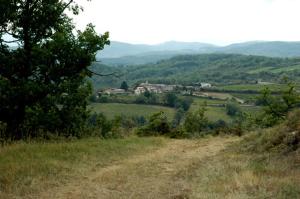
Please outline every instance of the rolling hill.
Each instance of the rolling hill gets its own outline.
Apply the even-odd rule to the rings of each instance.
[[[276,58],[260,56],[232,54],[199,54],[197,55],[181,55],[160,61],[154,64],[146,64],[133,66],[115,67],[106,66],[102,64],[96,63],[92,66],[91,70],[99,72],[106,72],[119,71],[123,76],[119,78],[111,77],[92,77],[93,81],[96,88],[114,86],[119,86],[121,82],[125,80],[131,85],[140,82],[148,80],[148,81],[157,83],[176,84],[181,84],[190,85],[197,82],[209,82],[215,84],[248,84],[254,83],[259,80],[277,83],[281,81],[283,77],[287,76],[292,80],[299,81],[300,73],[300,58]]]
[[[286,42],[276,41],[268,42],[262,41],[233,44],[226,46],[217,46],[209,44],[204,43],[190,42],[181,42],[171,41],[156,45],[150,45],[138,44],[138,45],[112,41],[110,46],[108,46],[102,51],[97,54],[97,59],[102,61],[104,65],[105,64],[113,66],[128,65],[137,65],[149,63],[155,63],[158,61],[171,58],[171,57],[184,54],[203,54],[212,53],[235,54],[253,55],[273,57],[300,57],[300,42]]]

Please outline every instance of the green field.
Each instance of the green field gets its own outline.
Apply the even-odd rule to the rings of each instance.
[[[108,117],[110,119],[114,118],[116,116],[124,115],[129,117],[134,116],[140,116],[149,117],[153,114],[162,111],[165,113],[169,120],[173,119],[175,113],[175,109],[167,107],[152,105],[148,105],[130,104],[110,103],[94,103],[90,106],[93,112],[102,113]]]
[[[193,105],[198,105],[200,106],[204,104],[205,102],[207,105],[211,105],[224,104],[226,103],[226,100],[216,99],[212,99],[201,97],[193,97]]]
[[[237,85],[227,85],[216,87],[219,89],[226,91],[250,91],[248,90],[255,91],[260,91],[267,87],[271,90],[274,91],[279,91],[287,87],[286,85],[278,84],[271,84],[267,85],[259,84],[239,84]]]
[[[199,98],[194,98],[194,101],[192,105],[191,106],[189,111],[194,111],[201,107],[206,103],[207,105],[206,109],[207,109],[205,114],[207,118],[211,121],[223,120],[227,122],[232,122],[233,120],[233,118],[227,115],[225,107],[215,105],[223,105],[225,106],[227,102],[226,100],[207,99]],[[262,107],[252,106],[241,106],[240,104],[240,109],[244,112],[251,114],[255,114],[259,112],[261,108]]]

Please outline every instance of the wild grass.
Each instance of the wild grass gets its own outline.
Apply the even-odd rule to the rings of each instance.
[[[181,176],[184,180],[188,181],[191,186],[190,189],[193,190],[190,195],[190,198],[235,198],[239,199],[249,198],[258,199],[265,198],[288,199],[296,199],[300,198],[300,161],[299,154],[291,154],[288,156],[271,156],[268,154],[252,154],[240,152],[237,147],[228,149],[216,155],[194,164],[187,168],[188,175]]]
[[[125,139],[102,140],[95,138],[76,140],[67,142],[63,141],[55,143],[27,143],[21,142],[0,148],[0,198],[22,198],[26,196],[33,196],[39,193],[54,187],[62,186],[71,180],[81,177],[95,169],[107,166],[133,155],[141,154],[155,149],[164,145],[164,139],[160,138],[137,138],[134,137]]]

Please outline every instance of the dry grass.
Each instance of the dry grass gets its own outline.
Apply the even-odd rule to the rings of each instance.
[[[186,198],[192,193],[190,182],[183,179],[181,179],[181,175],[187,176],[189,174],[187,168],[198,163],[203,159],[215,155],[221,150],[230,142],[237,140],[234,138],[208,138],[200,140],[170,140],[166,146],[154,152],[138,156],[124,160],[119,164],[115,164],[98,170],[79,180],[42,195],[43,198],[67,198],[71,199],[82,198],[155,198]]]
[[[226,151],[213,158],[208,160],[193,172],[193,190],[196,190],[190,198],[259,198],[300,198],[300,184],[299,155],[294,154],[289,157],[281,158],[269,158],[268,155],[257,155],[243,154],[232,151]],[[201,176],[204,172],[206,176]]]
[[[92,172],[109,165],[113,165],[118,162],[137,154],[143,154],[156,149],[164,145],[166,139],[158,138],[134,138],[110,140],[102,140],[95,138],[93,139],[86,139],[66,142],[50,143],[17,143],[0,149],[0,198],[6,199],[11,198],[40,198],[41,193],[50,191],[58,187],[64,186],[69,183],[78,180]]]
[[[71,199],[84,198],[107,198],[111,199],[128,198],[168,198],[173,199],[196,198],[231,198],[235,199],[256,198],[282,198],[293,199],[300,198],[300,160],[299,151],[294,152],[287,156],[276,156],[272,157],[268,154],[245,153],[240,151],[239,137],[209,137],[198,140],[177,140],[148,138],[153,141],[144,139],[137,144],[130,141],[125,148],[119,144],[119,153],[106,151],[101,155],[111,160],[105,160],[103,164],[95,164],[95,159],[91,158],[90,167],[84,166],[78,162],[73,166],[78,169],[64,181],[64,176],[56,175],[57,179],[56,186],[51,186],[38,191],[28,192],[22,195],[17,192],[10,195],[0,195],[4,198],[67,198]],[[129,153],[121,153],[126,147],[135,149]],[[142,142],[149,144],[144,148],[140,146]],[[111,156],[104,156],[105,152]],[[135,151],[139,149],[139,154]],[[161,147],[152,147],[156,145]],[[37,186],[37,183],[31,185]]]

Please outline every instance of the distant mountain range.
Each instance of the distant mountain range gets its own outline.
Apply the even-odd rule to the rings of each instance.
[[[264,56],[273,57],[300,57],[300,42],[293,42],[271,41],[272,42],[261,41],[249,42],[233,44],[226,46],[218,46],[210,44],[205,43],[189,42],[181,42],[171,41],[156,45],[134,44],[112,41],[110,46],[106,46],[104,50],[99,52],[97,55],[97,60],[101,60],[104,64],[113,65],[136,65],[150,63],[155,63],[160,60],[167,59],[176,55],[189,54],[226,53]]]

